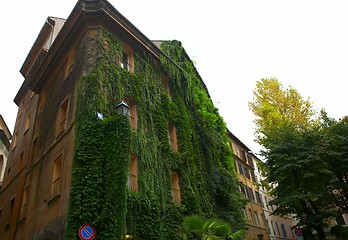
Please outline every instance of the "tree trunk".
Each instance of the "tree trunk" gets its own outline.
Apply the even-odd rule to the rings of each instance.
[[[321,228],[316,228],[319,240],[326,240],[326,236],[325,235],[324,230],[321,226]]]

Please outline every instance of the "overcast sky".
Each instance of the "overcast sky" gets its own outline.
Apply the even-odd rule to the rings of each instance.
[[[325,108],[329,116],[337,119],[348,114],[348,36],[347,31],[348,27],[347,0],[217,0],[213,1],[197,0],[177,0],[173,1],[159,0],[109,0],[113,5],[141,31],[151,40],[180,40],[191,58],[196,62],[196,66],[208,89],[213,100],[231,131],[250,148],[256,152],[261,148],[253,142],[254,134],[253,116],[248,107],[248,102],[252,100],[252,93],[256,82],[262,78],[275,77],[286,86],[290,85],[297,90],[305,97],[310,97],[317,109]],[[77,2],[73,0],[37,0],[2,1],[3,12],[0,16],[1,36],[0,41],[0,112],[13,132],[18,107],[12,102],[23,80],[19,70],[48,15],[66,19]]]

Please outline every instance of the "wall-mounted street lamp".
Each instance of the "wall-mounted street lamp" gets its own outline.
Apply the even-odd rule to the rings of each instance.
[[[118,114],[121,114],[126,116],[130,118],[130,108],[128,104],[123,101],[122,101],[116,106],[116,110]]]

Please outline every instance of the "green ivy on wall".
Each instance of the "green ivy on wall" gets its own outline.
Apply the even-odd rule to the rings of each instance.
[[[80,79],[77,89],[76,105],[75,150],[68,219],[65,239],[78,239],[77,230],[84,223],[93,224],[97,232],[96,239],[125,239],[126,233],[132,235],[134,239],[181,239],[180,228],[184,215],[197,214],[207,217],[220,217],[230,222],[235,230],[245,227],[242,211],[243,203],[237,189],[237,182],[233,170],[232,152],[227,145],[226,125],[214,106],[205,87],[197,74],[193,64],[178,41],[162,42],[161,48],[175,63],[171,61],[166,56],[161,56],[161,66],[169,76],[170,98],[165,91],[160,78],[160,71],[145,52],[134,52],[134,73],[130,73],[117,65],[122,56],[122,50],[120,42],[105,30],[99,30],[95,37],[89,39],[81,52],[86,52],[87,45],[92,46],[90,54],[99,59],[90,68],[89,73]],[[131,98],[137,104],[138,122],[137,131],[131,131],[129,120],[115,113],[115,106],[126,97]],[[137,155],[139,172],[138,181],[139,189],[137,193],[130,192],[127,186],[130,154]],[[178,172],[182,199],[180,206],[174,202],[171,191],[171,171]],[[168,138],[168,124],[170,120],[176,124],[179,149],[176,153],[171,147]],[[81,66],[86,66],[87,57],[80,55]],[[106,118],[100,121],[96,116],[97,111],[102,113]]]

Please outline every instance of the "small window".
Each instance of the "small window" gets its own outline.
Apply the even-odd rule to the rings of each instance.
[[[130,191],[134,192],[138,192],[138,160],[136,155],[132,154],[130,159],[129,168],[129,173],[128,186]]]
[[[131,73],[135,72],[134,71],[134,63],[133,50],[129,47],[123,44],[122,48],[122,57],[120,62],[120,66]]]
[[[245,198],[246,196],[247,198],[246,186],[242,183],[241,182],[239,186],[241,192]]]
[[[2,176],[3,170],[4,167],[5,169],[4,161],[4,157],[1,153],[0,155],[0,180],[4,179],[3,178],[3,174]]]
[[[128,104],[129,108],[130,118],[131,129],[134,131],[136,131],[138,127],[138,121],[137,106],[136,102],[133,99],[126,97],[124,101]]]
[[[11,216],[14,209],[15,200],[15,196],[11,198],[10,202],[11,206],[10,205],[10,210]]]
[[[276,226],[279,237],[281,235],[280,232],[279,227],[277,222],[276,221]]]
[[[42,112],[43,110],[46,98],[46,92],[45,92],[41,94],[40,93],[39,100],[38,108],[37,112],[38,111],[37,115],[39,116]]]
[[[176,132],[176,127],[174,123],[170,122],[169,125],[169,142],[174,151],[178,151],[177,137]]]
[[[22,201],[20,213],[20,218],[22,218],[26,216],[27,209],[29,197],[29,191],[30,187],[28,186],[26,187],[25,187],[22,198]]]
[[[255,220],[255,224],[258,225],[260,225],[259,218],[257,211],[254,211]]]
[[[255,191],[255,192],[257,203],[261,204],[262,207],[264,207],[260,194],[258,191]]]
[[[241,163],[238,162],[238,167],[240,175],[244,176],[243,168],[241,164]]]
[[[8,185],[10,178],[11,171],[11,167],[10,166],[7,170],[7,172],[5,176],[6,176],[6,178],[4,182],[7,184],[5,185]]]
[[[31,153],[30,158],[30,163],[31,165],[34,161],[35,162],[36,159],[38,155],[38,149],[37,142],[37,138],[35,138],[32,143]]]
[[[12,144],[12,150],[14,150],[16,148],[18,136],[18,130],[13,137]]]
[[[24,164],[24,152],[20,152],[22,153],[20,154],[18,163],[17,168],[17,172],[19,172],[22,168]]]
[[[171,175],[172,192],[174,202],[179,203],[181,202],[181,195],[180,191],[179,178],[178,173],[174,172],[172,172]]]
[[[51,191],[51,197],[56,197],[54,196],[60,195],[61,188],[61,184],[62,180],[61,181],[62,163],[63,155],[61,155],[54,161],[53,170],[52,182]]]
[[[287,234],[284,224],[281,224],[281,226],[282,232],[284,237],[287,238]]]
[[[244,169],[245,177],[250,180],[251,179],[249,169],[248,170],[245,166]]]
[[[67,78],[73,70],[75,58],[75,49],[71,49],[69,53],[67,58],[65,74],[65,78]]]
[[[57,132],[58,136],[65,130],[67,122],[67,118],[69,102],[69,98],[67,98],[61,105],[59,110],[58,117],[57,128]]]
[[[251,210],[249,207],[249,217],[250,217],[249,221],[250,223],[255,224],[255,221]]]
[[[161,74],[161,80],[165,91],[168,95],[169,96],[170,96],[169,81],[169,80],[168,76],[167,76],[163,74]]]
[[[25,130],[24,134],[29,130],[31,119],[31,114],[30,112],[27,116],[25,126]]]
[[[254,203],[255,201],[255,199],[253,191],[249,186],[248,189],[248,193],[249,199],[251,199]]]

